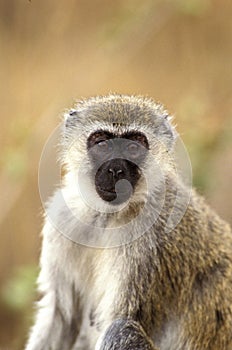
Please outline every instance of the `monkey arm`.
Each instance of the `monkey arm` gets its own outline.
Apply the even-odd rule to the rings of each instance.
[[[77,337],[81,316],[81,312],[79,309],[79,303],[78,296],[72,285],[57,260],[58,255],[63,264],[65,259],[59,253],[59,245],[63,245],[55,238],[58,234],[47,221],[43,230],[43,242],[40,265],[41,269],[38,281],[39,292],[41,292],[43,296],[38,305],[35,323],[31,331],[28,342],[26,346],[26,350],[69,350]]]
[[[50,291],[47,295],[45,295],[39,304],[39,308],[37,312],[36,320],[35,324],[32,329],[26,348],[26,350],[64,350],[69,349],[69,341],[67,335],[65,332],[65,325],[64,320],[62,314],[56,304],[55,293]]]
[[[112,322],[112,324],[108,328],[103,336],[98,342],[95,349],[96,350],[154,350],[158,350],[153,344],[152,340],[148,337],[143,329],[139,323],[135,321],[127,319],[119,319]]]

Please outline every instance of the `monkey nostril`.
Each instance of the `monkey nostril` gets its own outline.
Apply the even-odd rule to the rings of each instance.
[[[111,168],[109,168],[108,171],[110,174],[111,172],[114,177],[115,175],[115,171]]]
[[[112,177],[118,176],[124,172],[120,169],[118,170],[115,170],[111,168],[109,168],[108,171],[110,173],[114,176]]]

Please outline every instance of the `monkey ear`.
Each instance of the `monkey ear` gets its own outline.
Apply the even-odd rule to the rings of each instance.
[[[163,122],[161,124],[159,128],[159,132],[160,140],[165,142],[163,143],[165,143],[168,150],[171,151],[174,147],[176,139],[178,135],[178,134],[174,126],[172,125],[170,116],[169,118],[165,118]]]
[[[65,114],[65,127],[68,128],[75,126],[75,123],[77,119],[78,113],[76,109],[72,109],[70,110],[66,113]]]

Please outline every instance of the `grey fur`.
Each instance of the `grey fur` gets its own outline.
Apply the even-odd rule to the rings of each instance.
[[[176,133],[169,120],[169,115],[160,104],[155,104],[152,100],[134,96],[110,95],[79,101],[71,112],[66,115],[66,126],[62,143],[62,162],[66,165],[67,173],[63,187],[56,192],[48,204],[48,210],[43,231],[43,242],[40,262],[41,270],[38,282],[39,290],[44,296],[39,304],[35,324],[31,331],[26,350],[128,350],[132,349],[145,350],[232,350],[232,236],[230,227],[215,214],[207,205],[204,200],[193,191],[187,209],[181,198],[186,196],[189,190],[175,174],[168,154],[172,149]],[[82,166],[87,180],[90,175],[91,164],[88,158],[86,148],[86,140],[89,134],[99,128],[109,130],[119,134],[126,130],[136,129],[146,133],[150,146],[149,155],[143,169],[145,176],[152,177],[148,194],[144,189],[144,181],[140,182],[127,207],[117,212],[96,213],[96,209],[88,207],[73,189],[72,175]],[[166,229],[167,222],[176,200],[177,189],[182,194],[175,209],[184,216],[182,220],[170,230]],[[165,175],[162,184],[152,171],[154,162],[160,166]],[[137,216],[144,207],[146,198],[146,217],[139,220]],[[124,230],[119,227],[131,220],[132,224]],[[109,228],[113,231],[112,237],[108,237]],[[94,191],[90,182],[86,186]],[[80,245],[73,241],[79,239]],[[165,184],[165,193],[161,192]],[[99,248],[105,244],[108,248]],[[87,241],[90,246],[84,246]]]

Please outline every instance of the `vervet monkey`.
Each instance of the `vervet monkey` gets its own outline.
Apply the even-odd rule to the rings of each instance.
[[[66,170],[61,188],[57,189],[47,205],[40,264],[41,270],[38,280],[39,290],[43,296],[39,303],[35,324],[31,331],[26,350],[135,350],[232,350],[232,235],[230,227],[213,212],[201,197],[184,184],[175,167],[175,160],[172,156],[176,139],[178,135],[171,123],[169,115],[162,106],[147,98],[113,94],[79,101],[71,111],[66,114],[61,145],[61,161]]]

